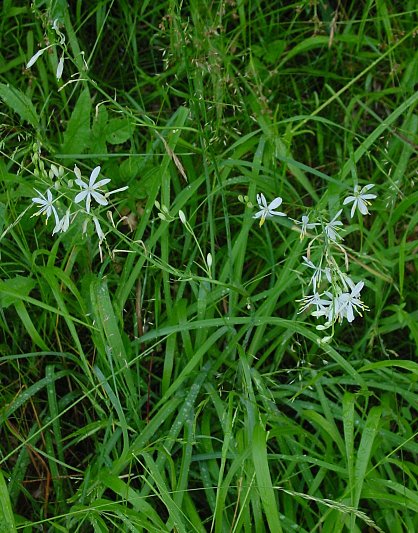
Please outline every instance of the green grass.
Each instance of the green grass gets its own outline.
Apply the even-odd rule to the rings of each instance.
[[[67,2],[60,0],[18,5],[4,0],[0,12],[0,531],[257,532],[410,532],[418,530],[417,454],[418,304],[417,116],[418,12],[414,1],[302,2],[221,1]],[[299,313],[299,300],[310,292],[308,271],[300,265],[310,239],[301,239],[292,221],[307,213],[329,222],[356,184],[375,183],[371,215],[349,217],[351,205],[343,207],[343,249],[329,247],[342,269],[346,253],[352,280],[366,282],[362,297],[369,310],[322,333],[309,312]],[[36,216],[31,198],[51,187],[63,214],[75,185],[73,170],[76,163],[85,179],[100,164],[102,177],[112,178],[110,189],[129,188],[109,197],[109,205],[94,212],[107,237],[100,248],[93,222],[84,234],[80,214],[66,231],[51,236],[55,223]],[[284,199],[280,208],[289,216],[268,219],[262,227],[253,218],[258,193]],[[62,49],[51,22],[58,18],[66,49],[62,81],[54,77]],[[53,44],[30,69],[24,69],[30,57],[48,44]],[[48,176],[51,164],[64,166],[64,179]],[[321,255],[320,240],[310,248],[315,263]]]

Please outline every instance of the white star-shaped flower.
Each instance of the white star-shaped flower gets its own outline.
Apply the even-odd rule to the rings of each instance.
[[[39,197],[32,198],[32,202],[41,206],[41,207],[33,216],[44,214],[46,215],[46,220],[48,220],[51,215],[54,215],[55,221],[57,225],[59,222],[59,218],[55,206],[53,205],[54,199],[49,188],[46,192],[46,197],[41,193],[35,189],[39,196]]]
[[[74,172],[77,177],[75,183],[80,186],[83,190],[77,194],[74,200],[77,204],[86,198],[86,210],[88,214],[90,211],[91,199],[93,198],[97,203],[104,206],[109,204],[105,196],[99,189],[111,181],[111,180],[107,178],[103,179],[96,183],[95,182],[100,172],[101,167],[99,166],[95,167],[91,173],[88,185],[81,178],[81,173],[79,168],[75,165]]]
[[[324,299],[319,293],[316,292],[312,295],[306,296],[300,301],[304,303],[303,304],[298,313],[301,313],[311,306],[315,306],[315,313],[314,311],[315,316],[324,315],[328,314],[330,305],[333,301]],[[323,293],[327,295],[330,293]]]
[[[62,219],[58,221],[53,231],[52,235],[59,232],[65,232],[68,230],[70,223],[70,211],[68,208],[65,214],[62,218]]]
[[[360,189],[359,185],[355,185],[353,195],[346,197],[342,205],[346,205],[353,202],[351,210],[351,218],[353,217],[356,209],[363,215],[369,214],[367,206],[372,204],[369,200],[375,199],[378,195],[367,193],[367,192],[376,185],[372,184],[369,184]]]
[[[309,217],[305,215],[302,217],[301,221],[295,220],[294,221],[297,225],[301,226],[300,240],[301,239],[302,240],[306,235],[307,230],[313,229],[316,226],[320,224],[318,223],[310,223],[309,221]]]
[[[342,211],[343,210],[339,210],[332,220],[328,223],[325,226],[324,230],[327,236],[330,241],[335,242],[338,240],[336,239],[342,239],[342,238],[338,233],[338,227],[343,225],[343,223],[337,219],[340,215]]]
[[[361,316],[360,310],[366,309],[365,304],[361,301],[359,297],[361,291],[364,286],[364,282],[360,281],[352,288],[351,293],[345,292],[341,294],[337,297],[335,309],[335,313],[342,322],[345,317],[350,324],[354,319],[354,310]]]
[[[262,226],[266,218],[270,218],[274,216],[286,216],[286,214],[282,212],[274,210],[282,204],[282,198],[280,197],[275,198],[269,205],[267,203],[265,196],[261,193],[257,195],[257,201],[260,211],[255,214],[252,218],[260,218],[260,227]]]
[[[309,283],[312,283],[314,292],[316,293],[317,289],[321,283],[322,276],[324,273],[329,283],[333,282],[332,281],[331,272],[328,267],[322,268],[321,266],[317,266],[310,260],[307,257],[303,256],[304,265],[314,270],[314,272]]]

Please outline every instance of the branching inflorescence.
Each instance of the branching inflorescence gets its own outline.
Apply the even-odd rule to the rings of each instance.
[[[88,182],[84,181],[79,168],[75,164],[74,169],[75,181],[72,176],[68,179],[68,174],[62,166],[51,164],[49,171],[46,171],[44,162],[40,156],[40,147],[36,142],[33,147],[34,152],[31,160],[35,166],[34,176],[50,186],[43,192],[38,189],[34,189],[38,196],[32,198],[33,204],[39,208],[32,216],[45,215],[47,223],[52,216],[55,223],[52,234],[65,233],[77,217],[83,217],[82,232],[86,233],[90,222],[93,226],[99,240],[99,251],[102,259],[102,244],[106,237],[98,217],[97,206],[108,206],[108,196],[128,188],[126,186],[113,191],[107,192],[102,188],[111,181],[108,177],[96,182],[102,168],[98,165],[92,170]],[[58,82],[62,78],[65,56],[69,57],[65,35],[60,29],[60,22],[56,19],[49,23],[56,35],[57,40],[36,52],[29,60],[26,66],[27,69],[31,68],[46,51],[54,47],[61,50],[60,60],[58,60],[55,74]],[[88,67],[84,59],[84,52],[80,52],[84,63],[84,69],[88,71]],[[74,183],[78,186],[78,191],[74,187]]]
[[[368,309],[361,299],[361,292],[364,287],[364,281],[360,280],[356,284],[347,273],[349,265],[347,253],[341,243],[343,239],[341,232],[343,225],[340,219],[343,209],[339,209],[330,221],[321,219],[311,223],[308,215],[303,215],[300,220],[291,219],[300,234],[300,239],[309,238],[306,255],[303,256],[302,264],[311,274],[308,284],[312,289],[312,293],[303,297],[300,301],[300,313],[310,310],[313,317],[326,319],[324,323],[317,326],[317,330],[324,330],[345,319],[350,323],[355,319],[355,314],[362,316],[362,312]],[[357,209],[359,216],[369,214],[368,207],[377,196],[369,192],[375,185],[369,184],[361,188],[356,185],[352,194],[344,199],[343,205],[352,204],[350,215],[352,219]],[[260,228],[266,219],[278,216],[282,217],[287,215],[276,210],[282,203],[282,198],[278,197],[268,204],[263,193],[257,195],[257,200],[259,211],[252,217],[260,220]],[[338,259],[344,257],[344,271],[340,265]],[[315,251],[315,263],[311,258],[313,248]],[[320,250],[318,259],[316,251]]]
[[[44,163],[36,150],[32,160],[37,166],[35,173],[38,178],[51,181],[51,186],[43,193],[36,189],[37,197],[32,198],[32,203],[40,208],[32,216],[45,215],[47,223],[52,216],[55,224],[51,235],[67,231],[77,216],[83,217],[83,233],[87,233],[88,222],[92,222],[99,240],[99,250],[102,257],[101,246],[106,237],[98,218],[98,214],[94,207],[94,202],[101,206],[107,206],[109,195],[128,189],[124,187],[106,193],[102,188],[112,181],[108,178],[96,181],[100,173],[101,167],[97,165],[91,173],[88,183],[83,180],[80,169],[75,165],[74,170],[75,180],[66,178],[64,167],[52,164],[50,170],[46,172]],[[74,190],[73,181],[78,187],[82,190]]]

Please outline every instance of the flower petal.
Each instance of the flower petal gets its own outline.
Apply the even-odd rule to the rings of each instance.
[[[257,201],[260,208],[260,209],[265,208],[267,208],[267,202],[265,197],[263,193],[259,193],[261,194],[257,194]]]
[[[365,215],[369,214],[367,207],[365,203],[361,197],[359,197],[358,200],[358,208],[361,214],[364,215]]]
[[[77,178],[75,181],[76,184],[80,186],[80,187],[84,189],[88,189],[88,185],[83,181],[81,179]]]
[[[97,189],[105,185],[111,181],[111,179],[107,178],[105,178],[96,183],[92,186],[92,189]]]
[[[95,226],[96,232],[99,238],[100,243],[105,239],[105,235],[103,231],[97,218],[95,217],[93,217],[93,221]]]
[[[101,194],[95,191],[93,191],[92,190],[91,195],[95,200],[98,203],[103,206],[108,205],[108,202],[105,197]]]
[[[268,207],[270,212],[280,206],[282,202],[282,198],[281,197],[277,197],[270,203]]]
[[[269,209],[269,214],[268,212],[269,216],[275,215],[273,216],[284,216],[286,217],[287,215],[285,213],[277,211],[272,211],[274,210]]]
[[[349,196],[343,201],[343,205],[347,205],[347,204],[352,202],[356,200],[357,199],[353,196]]]
[[[89,186],[92,187],[100,172],[101,168],[100,166],[96,166],[91,173],[89,181]]]
[[[26,66],[26,69],[29,69],[37,60],[44,52],[47,48],[42,48],[44,49],[39,50],[31,57]]]
[[[74,167],[74,173],[79,180],[81,181],[82,175],[81,177],[81,172],[79,168],[79,166],[78,168],[76,164]]]
[[[355,297],[359,295],[364,286],[364,282],[363,281],[359,281],[352,290],[352,296],[354,296]]]
[[[74,202],[77,203],[81,202],[88,194],[89,196],[89,192],[85,190],[79,192],[74,199]]]
[[[376,185],[374,184],[369,184],[365,185],[362,189],[362,191],[367,191],[374,187]]]
[[[349,303],[346,307],[345,312],[347,320],[350,323],[355,319],[352,305]]]
[[[56,72],[56,79],[59,80],[61,79],[63,71],[64,63],[64,55],[62,55],[58,63],[57,69]]]

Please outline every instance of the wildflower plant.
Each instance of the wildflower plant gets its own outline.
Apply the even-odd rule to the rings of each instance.
[[[93,228],[98,237],[100,257],[103,258],[102,249],[102,243],[106,241],[106,236],[101,225],[100,208],[109,205],[108,197],[112,194],[125,190],[126,186],[109,192],[104,188],[112,181],[108,178],[98,179],[101,172],[101,166],[96,166],[91,172],[88,180],[83,177],[80,169],[76,164],[72,172],[53,162],[47,172],[42,158],[39,144],[35,143],[33,147],[33,154],[32,161],[35,167],[34,175],[43,185],[34,189],[37,196],[32,197],[32,203],[39,208],[32,216],[45,215],[47,225],[51,217],[54,221],[52,235],[65,233],[73,226],[76,219],[81,220],[82,233],[86,234],[89,227]],[[57,81],[61,80],[64,70],[64,62],[66,57],[70,57],[62,25],[57,18],[47,17],[45,41],[47,45],[36,52],[27,62],[26,69],[31,69],[42,55],[47,51],[54,48],[59,50],[55,76]],[[77,60],[80,70],[89,70],[84,58],[84,52],[80,52],[83,63]],[[56,37],[54,42],[50,42],[51,35]],[[67,82],[80,81],[87,81],[79,79]],[[62,85],[59,90],[66,86]]]
[[[414,17],[399,13],[391,2],[352,2],[333,13],[317,2],[280,3],[242,2],[187,3],[171,0],[147,10],[144,2],[74,2],[50,0],[20,3],[8,1],[1,8],[0,135],[0,304],[1,422],[0,487],[5,532],[26,529],[165,531],[243,530],[246,522],[256,531],[333,531],[418,531],[413,457],[416,420],[416,366],[413,359],[418,350],[416,274],[418,263],[416,168],[416,70],[411,60],[416,32]],[[329,161],[338,169],[338,180],[324,178]],[[373,319],[367,318],[367,306],[373,302]],[[377,194],[380,207],[391,201],[376,217]],[[263,189],[274,181],[277,191]]]
[[[106,191],[103,187],[110,183],[112,179],[104,178],[97,181],[101,171],[101,167],[97,166],[93,169],[87,183],[83,178],[80,170],[75,164],[73,172],[68,172],[63,167],[52,164],[48,172],[46,172],[44,160],[41,160],[39,146],[35,144],[32,160],[36,167],[34,173],[44,186],[48,184],[45,192],[39,191],[40,187],[35,189],[37,196],[32,197],[32,203],[38,209],[32,216],[44,215],[46,223],[49,224],[49,219],[53,219],[55,224],[52,228],[52,235],[67,232],[74,223],[76,218],[81,219],[82,227],[82,233],[86,234],[89,226],[93,227],[99,241],[99,251],[102,259],[102,243],[107,239],[100,223],[100,208],[108,205],[108,197],[113,194],[128,189],[124,187],[111,191]]]
[[[363,311],[369,310],[360,297],[365,284],[363,280],[354,281],[348,274],[349,268],[348,254],[342,244],[344,231],[343,223],[340,219],[343,212],[342,208],[337,210],[333,216],[328,218],[318,215],[314,222],[310,219],[315,213],[302,215],[301,220],[290,219],[295,223],[294,229],[300,232],[300,239],[309,238],[305,256],[303,254],[301,265],[305,273],[309,273],[307,285],[312,291],[299,300],[300,304],[299,313],[308,312],[317,319],[323,318],[324,322],[316,326],[318,330],[324,330],[344,321],[352,323],[357,315],[362,316]],[[351,219],[357,209],[361,217],[369,214],[368,207],[377,196],[368,192],[375,184],[369,184],[361,188],[357,184],[354,188],[353,194],[346,197],[343,202],[343,206],[352,203]],[[282,198],[278,197],[268,204],[264,195],[261,193],[256,196],[259,210],[252,218],[260,219],[260,228],[267,218],[282,217],[286,214],[275,210],[282,204]],[[321,342],[330,342],[332,335],[325,337]]]

